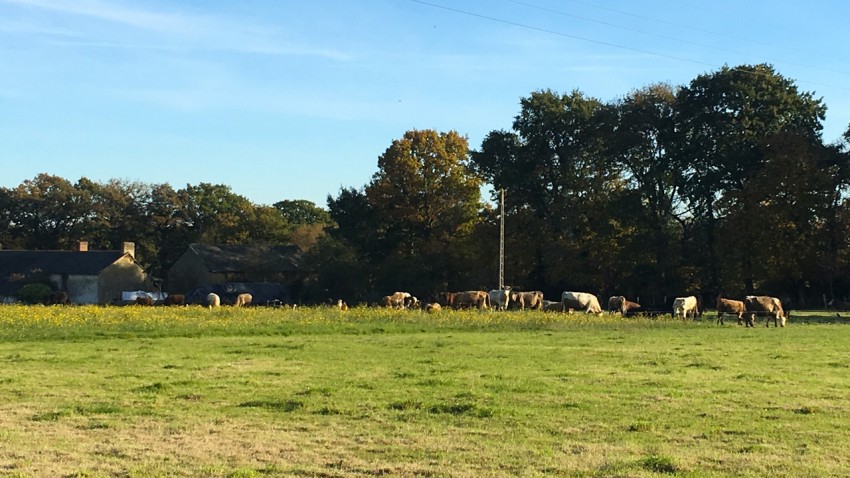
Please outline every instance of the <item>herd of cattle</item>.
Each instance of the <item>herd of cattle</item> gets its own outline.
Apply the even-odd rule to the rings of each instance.
[[[445,308],[454,309],[490,309],[501,311],[512,309],[528,309],[570,313],[582,311],[588,314],[602,314],[603,310],[597,297],[593,293],[564,291],[560,301],[545,300],[542,292],[503,290],[450,292],[440,293],[433,302],[423,303],[409,292],[396,292],[381,299],[379,306],[397,309],[421,309],[431,313]],[[736,316],[739,325],[754,326],[756,316],[767,316],[766,327],[772,318],[775,326],[785,326],[788,315],[779,298],[768,296],[746,296],[743,301],[718,297],[716,302],[717,322],[722,325],[727,314]],[[700,317],[704,309],[697,296],[678,297],[673,300],[672,309],[663,310],[644,308],[638,303],[630,301],[623,296],[611,296],[608,302],[608,311],[613,314],[618,313],[625,317],[639,314],[656,315],[671,313],[674,318],[686,319]],[[66,292],[55,292],[44,302],[48,305],[70,305]],[[253,297],[248,293],[240,293],[229,303],[236,307],[252,305]],[[162,301],[161,305],[186,305],[185,295],[171,294]],[[206,305],[210,308],[220,307],[223,302],[217,293],[209,293],[206,297]],[[156,305],[150,297],[139,297],[134,302],[139,305]],[[349,309],[345,301],[337,300],[333,305],[342,310]]]
[[[424,304],[409,292],[396,292],[381,299],[380,305],[397,309],[423,309],[431,313],[443,308],[460,309],[468,309],[472,308],[500,310],[517,309],[521,310],[530,309],[571,313],[575,311],[582,311],[588,314],[602,314],[603,310],[597,297],[593,293],[567,291],[563,292],[560,301],[545,300],[541,291],[522,292],[506,290],[445,292],[438,295],[435,301]],[[768,296],[746,296],[743,301],[718,297],[716,304],[717,322],[723,325],[725,316],[736,315],[739,325],[754,326],[756,316],[767,316],[766,327],[772,318],[775,326],[785,326],[788,315],[779,298]],[[678,297],[674,299],[672,308],[665,311],[644,308],[638,303],[629,300],[622,296],[611,296],[608,302],[608,311],[613,314],[618,313],[625,317],[638,314],[655,315],[670,313],[676,318],[686,319],[700,317],[704,309],[697,296]],[[347,308],[345,302],[341,300],[336,303],[341,308]]]

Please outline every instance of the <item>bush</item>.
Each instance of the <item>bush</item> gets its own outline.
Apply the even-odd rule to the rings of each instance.
[[[29,304],[37,304],[44,303],[45,301],[53,292],[50,286],[42,283],[31,283],[20,288],[17,293],[17,297],[23,302]]]

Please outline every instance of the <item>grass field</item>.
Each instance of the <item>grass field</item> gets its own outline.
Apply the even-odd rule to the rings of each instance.
[[[785,329],[716,325],[710,315],[700,322],[532,313],[447,312],[435,315],[385,310],[269,309],[42,307],[0,306],[0,476],[87,476],[344,477],[377,476],[429,477],[536,476],[850,476],[850,328],[842,318],[797,313]]]

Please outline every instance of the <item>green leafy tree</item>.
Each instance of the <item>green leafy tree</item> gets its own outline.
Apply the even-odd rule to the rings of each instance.
[[[446,283],[454,272],[461,270],[462,264],[452,261],[453,244],[470,235],[479,218],[478,214],[482,207],[480,192],[482,181],[469,169],[468,140],[455,132],[439,133],[433,130],[414,130],[406,132],[402,138],[394,141],[378,159],[378,169],[365,189],[366,201],[378,219],[375,237],[386,257],[382,270],[387,288],[391,285],[425,288],[433,288],[435,282]],[[409,273],[417,269],[421,275],[417,279]],[[450,284],[458,288],[463,284]]]
[[[305,200],[282,200],[272,205],[281,213],[288,223],[294,226],[318,224],[328,225],[332,220],[328,211],[319,207],[311,201]]]
[[[251,236],[250,227],[250,221],[254,214],[254,205],[244,197],[233,193],[229,186],[201,183],[197,186],[189,185],[179,191],[180,203],[184,209],[182,213],[187,225],[192,233],[189,242],[200,242],[212,244],[238,244],[248,242]]]
[[[793,134],[813,144],[820,142],[820,134],[826,107],[809,92],[800,92],[792,81],[780,75],[769,65],[762,64],[753,66],[725,67],[716,72],[699,76],[678,93],[677,127],[681,136],[677,153],[680,166],[687,178],[682,189],[699,232],[694,245],[694,259],[707,271],[709,287],[717,288],[720,282],[721,255],[717,243],[717,227],[720,216],[717,203],[730,193],[739,193],[745,190],[749,181],[760,171],[765,160],[760,144],[777,134]],[[749,282],[744,288],[751,289]]]
[[[525,265],[514,264],[506,251],[506,269],[511,270],[526,270],[524,275],[508,274],[510,283],[554,289],[566,287],[602,287],[605,280],[605,262],[611,260],[593,244],[600,235],[610,233],[608,218],[610,204],[624,188],[617,169],[606,163],[600,119],[604,104],[577,91],[562,95],[546,89],[521,100],[521,111],[515,119],[512,132],[496,131],[487,135],[479,151],[473,152],[472,157],[476,170],[498,190],[506,188],[510,199],[507,213],[506,250],[523,250]],[[515,221],[529,213],[533,219]],[[514,224],[522,224],[522,230],[514,229]],[[535,237],[535,241],[526,241],[525,236]]]
[[[676,89],[668,84],[655,84],[632,92],[620,101],[610,105],[602,120],[607,123],[606,152],[613,164],[622,171],[627,190],[614,211],[612,220],[622,223],[620,229],[633,228],[634,235],[622,235],[614,242],[631,241],[630,247],[618,256],[618,263],[626,265],[632,271],[639,271],[639,278],[622,271],[625,275],[619,282],[629,282],[634,295],[651,291],[671,294],[684,287],[676,281],[679,252],[677,247],[685,222],[681,190],[685,179],[673,153],[679,140],[675,126],[674,116],[677,108]],[[629,290],[621,285],[621,290]]]
[[[8,212],[10,235],[12,239],[23,247],[29,249],[68,249],[78,241],[82,233],[81,226],[91,213],[91,197],[63,178],[46,174],[40,174],[31,180],[26,180],[17,187],[9,191],[8,199],[11,207]]]

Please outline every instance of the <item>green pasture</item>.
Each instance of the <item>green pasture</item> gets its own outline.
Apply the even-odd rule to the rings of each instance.
[[[795,313],[786,328],[717,325],[710,314],[696,322],[520,312],[445,312],[438,314],[366,309],[233,309],[114,307],[36,307],[0,306],[0,476],[141,477],[166,476],[255,477],[433,477],[850,476],[850,327],[833,313]]]

